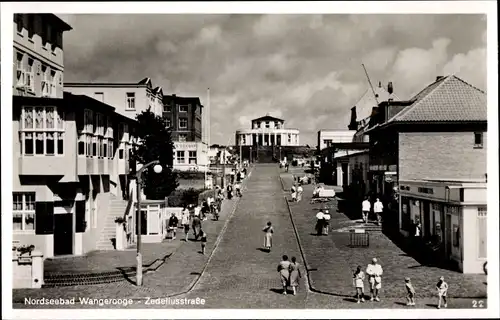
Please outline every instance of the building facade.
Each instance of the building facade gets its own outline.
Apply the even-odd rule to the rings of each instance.
[[[239,146],[255,147],[282,146],[300,146],[300,139],[299,137],[300,133],[298,129],[285,128],[285,120],[273,117],[268,114],[266,116],[251,120],[251,129],[242,129],[236,131],[236,145]]]
[[[73,94],[86,95],[106,104],[110,105],[116,108],[116,112],[129,118],[135,120],[138,114],[150,108],[155,115],[161,116],[163,112],[163,91],[161,87],[153,87],[152,82],[150,78],[145,78],[137,83],[95,83],[73,82],[64,84],[64,90]]]
[[[13,240],[21,245],[33,245],[47,257],[66,255],[80,255],[104,247],[112,248],[111,241],[103,235],[110,219],[110,209],[113,199],[119,199],[125,186],[120,183],[119,175],[128,173],[128,163],[119,151],[122,144],[133,144],[136,140],[131,133],[134,126],[133,120],[118,113],[110,106],[87,96],[63,93],[62,80],[59,87],[59,79],[63,78],[62,49],[62,33],[71,28],[56,16],[49,14],[15,15],[14,51],[17,56],[23,55],[22,63],[26,62],[30,69],[21,64],[15,65],[17,82],[13,83],[13,164]],[[46,80],[42,75],[55,73],[58,80],[54,83]],[[125,212],[126,201],[120,212]],[[49,39],[43,38],[52,33]],[[55,86],[55,90],[46,87]],[[54,44],[49,41],[59,41]]]
[[[413,236],[414,229],[413,225],[414,221],[421,221],[422,236],[423,241],[431,243],[444,257],[454,262],[463,273],[483,273],[483,265],[486,261],[487,255],[487,193],[485,180],[471,181],[417,180],[399,180],[400,207],[399,223],[402,233],[407,236]]]
[[[356,131],[350,130],[328,130],[324,129],[318,131],[317,135],[318,139],[318,151],[322,150],[327,147],[333,143],[347,143],[353,141],[353,137]]]
[[[207,140],[203,133],[203,126],[205,114],[203,112],[203,106],[198,97],[181,97],[174,94],[163,96],[163,117],[166,119],[167,125],[171,130],[172,138],[174,145],[174,169],[181,171],[192,171],[205,172],[209,171],[209,156]]]

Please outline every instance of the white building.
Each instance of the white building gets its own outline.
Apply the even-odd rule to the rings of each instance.
[[[318,131],[318,142],[319,150],[323,150],[323,149],[328,147],[331,143],[348,143],[353,142],[353,137],[356,131],[350,130],[329,130],[323,129]]]
[[[299,146],[299,129],[285,128],[284,124],[285,120],[273,117],[269,114],[268,115],[252,120],[251,123],[251,129],[241,129],[236,131],[236,145],[249,146]]]

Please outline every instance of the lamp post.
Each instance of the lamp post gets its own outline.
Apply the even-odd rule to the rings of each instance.
[[[138,286],[142,286],[142,280],[143,276],[142,267],[141,238],[142,231],[141,228],[141,193],[142,177],[142,173],[149,167],[154,165],[154,169],[155,173],[161,173],[163,168],[159,163],[159,160],[154,160],[145,165],[140,169],[136,172],[137,186],[137,208],[138,212],[137,227],[137,261],[136,284]]]

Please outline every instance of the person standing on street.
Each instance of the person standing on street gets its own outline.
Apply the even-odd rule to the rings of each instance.
[[[444,303],[444,307],[447,308],[447,297],[448,285],[445,281],[443,276],[441,276],[436,286],[436,287],[438,294],[438,304],[437,308],[439,309],[441,308],[441,304],[442,302]]]
[[[297,262],[295,257],[291,257],[290,272],[290,287],[291,285],[293,291],[293,295],[296,295],[299,284],[299,279],[302,277],[299,263]]]
[[[406,277],[408,278],[405,278],[405,286],[407,290],[407,306],[415,306],[415,290],[412,284],[410,278]]]
[[[178,223],[178,219],[175,214],[176,213],[172,213],[168,223],[168,234],[170,235],[170,239],[173,240],[177,239],[176,238],[176,234]]]
[[[380,264],[378,264],[377,259],[373,257],[372,262],[373,263],[368,264],[366,271],[366,275],[367,274],[369,278],[371,297],[371,301],[375,300],[376,301],[380,301],[379,294],[379,292],[381,288],[381,277],[383,273],[383,270]]]
[[[291,189],[292,202],[296,202],[297,198],[297,188],[295,184],[295,182]]]
[[[329,229],[330,221],[331,217],[328,210],[325,210],[324,217],[324,222],[323,233],[324,235],[328,235],[329,233]]]
[[[300,202],[302,199],[303,192],[303,188],[300,184],[297,188],[297,202]]]
[[[365,199],[362,203],[362,218],[364,222],[364,223],[368,223],[368,219],[371,208],[371,204],[368,198],[369,197],[365,197]]]
[[[384,207],[382,203],[379,198],[377,198],[375,203],[374,204],[374,213],[376,214],[377,220],[377,225],[380,225],[383,211]]]
[[[207,240],[207,235],[205,231],[201,229],[200,228],[201,245],[201,252],[204,256],[205,255],[205,251]]]
[[[290,278],[290,261],[288,261],[288,257],[287,255],[283,255],[282,260],[279,264],[277,268],[278,274],[279,272],[281,282],[283,287],[283,294],[287,295],[287,288],[289,284]]]
[[[182,226],[183,224],[185,237],[185,242],[189,241],[188,240],[188,236],[190,227],[190,215],[189,211],[185,208],[182,212],[181,221]]]
[[[272,243],[272,236],[274,232],[274,230],[271,222],[267,222],[267,224],[265,228],[264,226],[263,232],[265,232],[264,247],[269,253],[271,251]]]
[[[356,293],[357,303],[364,302],[365,302],[364,295],[364,281],[365,275],[363,271],[361,270],[361,266],[358,266],[356,270],[353,275],[353,280],[356,291]]]
[[[242,197],[241,188],[240,182],[237,182],[235,185],[236,196],[238,197]]]
[[[200,235],[201,225],[201,220],[199,216],[200,215],[194,215],[194,216],[192,220],[192,226],[195,239],[195,240],[199,240],[198,239]]]
[[[324,214],[322,210],[320,210],[316,215],[316,219],[317,219],[316,223],[316,227],[315,228],[318,236],[321,236],[322,234],[324,222]]]

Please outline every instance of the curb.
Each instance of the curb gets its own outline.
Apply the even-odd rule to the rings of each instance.
[[[316,293],[333,296],[342,297],[351,297],[354,295],[342,294],[333,292],[329,292],[321,290],[315,288],[311,279],[310,271],[311,271],[310,265],[308,263],[306,257],[307,257],[304,250],[293,218],[293,214],[286,196],[283,197],[286,202],[292,224],[303,260],[306,268],[308,283],[309,290]],[[487,299],[487,296],[458,296],[448,295],[449,298],[460,299]],[[280,174],[279,177],[284,191],[285,191],[283,179]],[[424,298],[434,298],[436,295],[431,295],[429,296],[421,296]],[[390,296],[386,298],[399,298],[397,297],[390,297]]]
[[[215,243],[212,251],[208,259],[205,263],[201,271],[182,291],[175,293],[164,295],[159,296],[161,297],[146,297],[132,298],[133,301],[159,298],[169,298],[187,294],[191,292],[200,280],[207,268],[210,262],[218,248],[218,246],[222,240],[223,236],[228,225],[235,213],[241,198],[242,197],[237,197],[234,203],[230,214],[228,215],[223,227],[220,232]],[[242,191],[247,190],[246,184],[255,166],[252,166],[250,171],[243,183]]]

